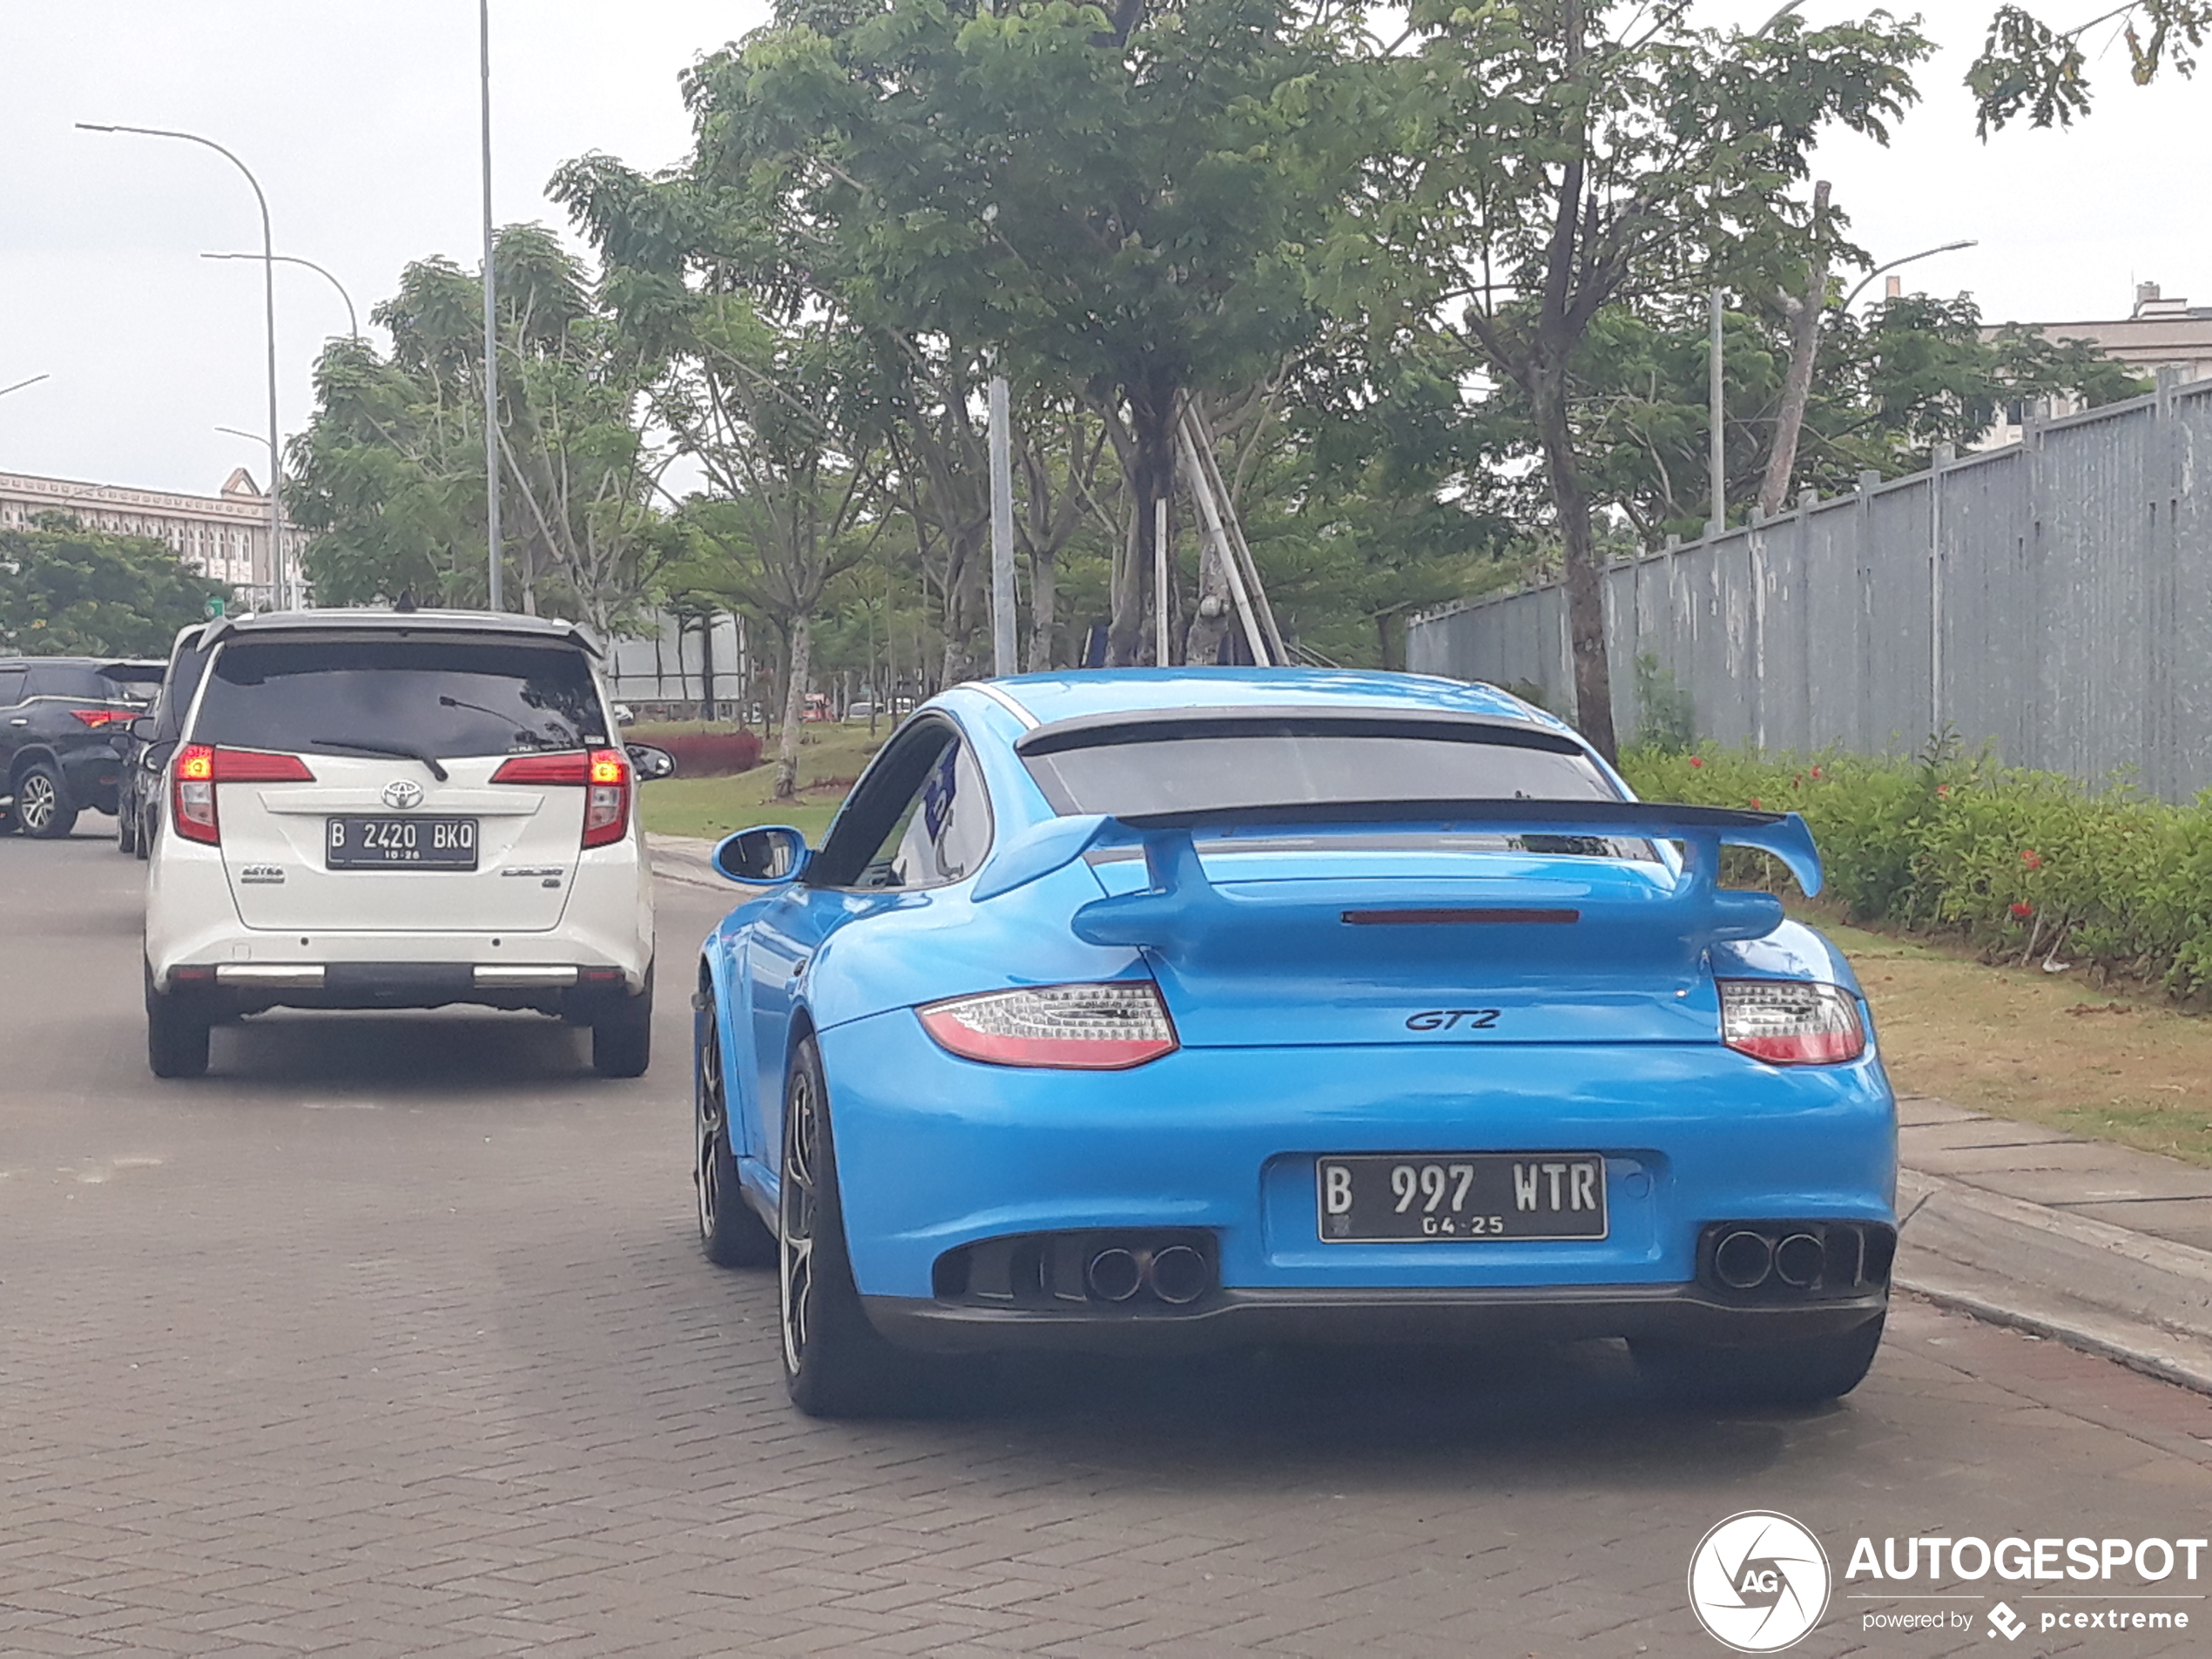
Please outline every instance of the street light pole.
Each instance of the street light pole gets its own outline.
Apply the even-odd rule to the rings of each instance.
[[[1939,246],[1889,261],[1875,267],[1850,291],[1839,308],[1839,314],[1846,313],[1859,293],[1876,278],[1903,265],[1944,253],[1968,248],[1979,245],[1976,239],[1966,239]]]
[[[266,341],[267,441],[269,462],[268,493],[273,583],[279,609],[289,608],[287,598],[296,604],[296,587],[289,581],[283,542],[274,296],[274,257],[271,219],[266,196],[256,178],[234,152],[212,139],[184,132],[127,125],[77,123],[81,130],[168,138],[194,143],[224,156],[244,175],[256,196],[264,233],[265,314]]]
[[[484,405],[489,560],[489,608],[495,612],[503,610],[500,507],[501,467],[498,443],[497,353],[492,183],[489,30],[489,0],[480,0],[480,57],[483,269]]]
[[[347,309],[349,320],[349,335],[357,345],[361,339],[356,310],[349,293],[336,276],[320,265],[297,256],[274,255],[276,262],[300,266],[311,270],[324,277],[337,291]],[[263,260],[264,255],[250,253],[205,253],[201,258],[221,260]]]

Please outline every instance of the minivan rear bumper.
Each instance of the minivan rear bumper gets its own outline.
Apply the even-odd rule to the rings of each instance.
[[[246,1013],[276,1007],[328,1009],[421,1009],[461,1003],[502,1008],[533,1009],[589,1018],[604,1004],[638,994],[644,978],[610,965],[445,961],[339,961],[326,962],[233,962],[176,965],[160,980],[161,989],[203,1001],[218,1014]]]

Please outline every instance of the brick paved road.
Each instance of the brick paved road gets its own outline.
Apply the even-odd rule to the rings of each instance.
[[[1696,1418],[1648,1406],[1603,1347],[1440,1366],[1096,1368],[1031,1382],[963,1420],[839,1426],[797,1418],[780,1396],[770,1279],[705,1266],[692,1242],[681,1005],[664,1009],[660,1065],[640,1083],[597,1080],[570,1034],[528,1018],[267,1019],[217,1037],[215,1076],[158,1086],[142,1067],[134,865],[87,834],[64,845],[0,844],[0,1653],[118,1653],[1372,1656],[1718,1654],[1683,1606],[1686,1558],[1708,1526],[1741,1507],[1778,1507],[1819,1531],[1840,1569],[1858,1534],[2201,1535],[2212,1507],[2209,1403],[2050,1345],[1909,1306],[1868,1386],[1831,1413]],[[2055,1638],[1860,1635],[1864,1583],[1847,1586],[1801,1653],[2047,1652]],[[660,928],[671,964],[711,919],[715,894],[669,887]],[[2202,1634],[2175,1642],[2093,1635],[2082,1652],[2202,1651]]]

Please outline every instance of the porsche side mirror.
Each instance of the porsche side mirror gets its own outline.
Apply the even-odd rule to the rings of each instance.
[[[676,757],[667,750],[647,744],[634,743],[624,745],[640,781],[651,781],[674,776],[679,768]]]
[[[776,826],[754,827],[735,833],[723,840],[713,851],[711,860],[718,872],[733,881],[751,885],[777,885],[794,880],[804,868],[810,856],[802,833],[793,827]]]

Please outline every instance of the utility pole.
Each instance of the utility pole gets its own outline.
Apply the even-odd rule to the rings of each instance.
[[[1717,287],[1710,291],[1709,315],[1709,474],[1710,493],[1709,534],[1718,534],[1726,528],[1723,292]]]
[[[496,302],[493,260],[494,244],[489,0],[480,0],[480,57],[483,266],[484,403],[489,563],[489,610],[503,610],[500,508],[501,468],[498,441]]]
[[[988,384],[989,435],[988,442],[991,502],[992,610],[994,675],[1002,678],[1019,671],[1016,648],[1016,606],[1013,550],[1013,509],[1010,454],[1009,387],[1004,375],[994,375]]]

